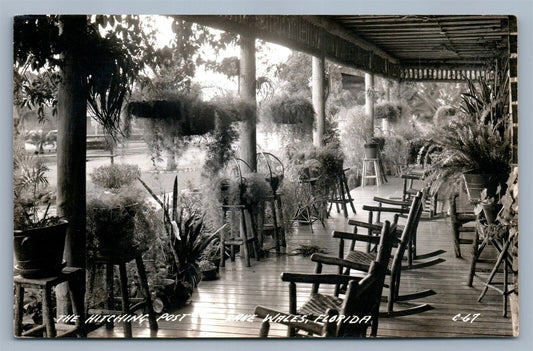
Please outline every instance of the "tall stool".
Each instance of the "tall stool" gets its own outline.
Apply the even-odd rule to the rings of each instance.
[[[128,315],[142,308],[149,316],[150,331],[157,331],[158,326],[152,303],[145,269],[142,257],[142,252],[136,248],[132,248],[129,252],[105,252],[97,253],[95,260],[95,264],[101,264],[105,265],[106,275],[106,294],[107,296],[105,309],[89,309],[89,314],[109,314]],[[142,292],[145,298],[130,298],[128,292],[128,279],[127,275],[126,264],[135,260]],[[115,298],[113,289],[114,277],[114,266],[118,266],[119,270],[119,277],[121,294],[121,298]],[[123,321],[124,331],[124,336],[128,338],[132,337],[131,321]],[[121,301],[122,310],[115,310],[115,299]],[[108,328],[112,328],[114,323],[110,322],[106,324]]]
[[[362,178],[361,185],[363,187],[366,185],[365,182],[368,179],[376,179],[376,185],[380,187],[384,180],[385,182],[384,174],[382,171],[381,163],[379,158],[363,158]],[[371,171],[370,175],[367,174]]]
[[[78,287],[83,285],[81,283],[85,278],[84,270],[80,268],[70,267],[66,267],[56,276],[30,279],[19,276],[14,276],[15,292],[14,333],[16,337],[30,336],[39,332],[45,331],[45,337],[49,338],[70,336],[75,333],[80,337],[86,336],[85,323],[85,318],[83,302],[84,298],[82,293]],[[33,328],[25,332],[22,332],[23,302],[25,288],[40,289],[44,291],[42,304],[43,324]],[[64,282],[67,282],[70,297],[75,318],[75,325],[73,326],[54,322],[52,311],[52,288]],[[61,333],[56,333],[59,328]]]
[[[225,222],[230,221],[229,232],[225,230],[221,231],[221,266],[225,267],[225,254],[226,246],[230,246],[230,257],[231,261],[235,261],[235,247],[242,248],[247,267],[251,266],[249,249],[250,245],[257,260],[259,262],[258,241],[254,228],[253,218],[249,210],[243,205],[222,205],[223,217]],[[237,236],[231,223],[235,217],[238,217],[239,223],[239,235]]]

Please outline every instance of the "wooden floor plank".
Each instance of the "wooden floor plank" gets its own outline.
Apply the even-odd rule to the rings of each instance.
[[[261,320],[255,318],[250,322],[232,320],[238,314],[252,314],[257,305],[288,311],[288,284],[280,280],[281,272],[294,272],[311,273],[316,267],[310,258],[289,254],[301,244],[316,245],[327,250],[329,254],[336,255],[338,242],[331,237],[332,230],[352,231],[344,217],[333,212],[333,216],[325,221],[326,228],[315,222],[312,233],[309,225],[296,225],[294,233],[287,236],[288,254],[280,255],[273,253],[259,261],[251,261],[252,267],[245,267],[242,257],[233,262],[227,261],[226,267],[221,269],[219,280],[202,282],[188,304],[169,313],[191,314],[181,322],[159,320],[159,332],[151,334],[147,324],[133,325],[134,337],[195,338],[249,338],[258,336]],[[420,221],[418,233],[418,254],[440,250],[446,251],[438,257],[447,260],[438,265],[421,269],[402,271],[400,294],[411,293],[426,289],[433,289],[437,294],[407,303],[396,304],[395,311],[419,303],[429,303],[434,309],[417,315],[380,319],[378,337],[505,337],[513,335],[511,318],[502,318],[502,297],[491,289],[481,302],[477,301],[483,287],[482,281],[475,279],[473,288],[466,285],[471,255],[470,245],[462,245],[463,259],[455,258],[449,217],[431,221]],[[362,204],[372,204],[372,196],[401,197],[399,179],[393,179],[381,187],[371,186],[356,189],[352,193],[356,201],[357,215],[349,217],[360,220],[366,220],[366,215],[362,209]],[[488,262],[478,264],[479,276],[487,278],[496,252],[489,247],[482,256]],[[120,323],[112,330],[100,328],[91,333],[90,337],[120,337],[124,335]],[[271,336],[285,337],[287,329],[283,326],[271,324]],[[298,286],[298,301],[302,302],[310,292],[311,286]],[[474,322],[464,322],[455,316],[480,314]],[[336,272],[336,267],[325,267],[324,272]],[[497,274],[496,281],[502,281],[502,274]],[[324,291],[332,292],[331,286]],[[358,245],[362,250],[365,245]]]

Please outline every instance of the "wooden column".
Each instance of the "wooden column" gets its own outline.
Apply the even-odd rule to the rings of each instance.
[[[388,80],[386,82],[386,101],[390,103],[392,99],[391,98],[391,85],[393,84],[392,81]],[[389,121],[387,118],[383,118],[382,121],[382,130],[385,135],[388,135],[389,131]]]
[[[86,74],[83,66],[84,58],[80,56],[83,51],[86,33],[87,20],[86,16],[62,16],[63,34],[65,41],[64,63],[62,71],[62,82],[59,88],[58,97],[57,179],[57,201],[58,215],[64,217],[69,223],[65,246],[64,257],[68,266],[85,268],[86,226],[86,140],[87,128],[86,124],[87,112]],[[57,314],[66,314],[69,305],[66,284],[62,284],[57,290]],[[85,279],[80,287],[80,292],[85,293]]]
[[[371,120],[371,129],[372,137],[374,134],[374,79],[374,75],[370,73],[365,73],[365,93],[366,91],[365,112],[366,116]]]
[[[318,57],[312,56],[312,100],[316,118],[316,127],[313,134],[313,142],[316,147],[320,147],[324,145],[325,121],[325,62],[324,57]]]
[[[249,164],[253,171],[257,170],[256,143],[256,77],[255,48],[255,37],[240,35],[240,63],[239,86],[239,94],[243,103],[247,104],[249,108],[243,109],[245,114],[242,118],[240,133],[240,157]]]

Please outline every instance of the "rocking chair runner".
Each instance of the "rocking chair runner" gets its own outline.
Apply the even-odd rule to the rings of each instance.
[[[420,305],[400,311],[394,311],[394,303],[404,301],[430,296],[437,293],[432,290],[426,290],[416,293],[405,295],[399,295],[400,279],[402,269],[411,269],[408,267],[402,267],[402,260],[414,230],[415,230],[422,211],[421,192],[414,199],[409,212],[406,224],[403,229],[399,244],[396,249],[392,263],[388,267],[388,273],[390,274],[389,291],[387,299],[387,312],[381,316],[390,317],[401,316],[415,314],[423,312],[433,308],[427,304]],[[337,265],[339,268],[339,273],[350,274],[350,270],[367,271],[371,262],[374,260],[375,254],[351,249],[344,260],[344,239],[352,240],[352,249],[355,246],[355,241],[371,242],[375,240],[375,236],[368,236],[336,231],[335,230],[333,236],[340,239],[339,246],[339,257],[335,257],[319,254],[315,254],[311,257],[312,261],[317,262],[316,273],[322,272],[322,264]],[[443,262],[443,259],[435,259],[435,260],[414,265],[410,268],[421,268],[431,266]],[[336,294],[340,293],[340,287],[336,287]]]
[[[254,310],[257,317],[264,318],[259,336],[264,337],[268,336],[269,327],[275,315],[275,321],[288,326],[288,337],[297,336],[297,330],[324,336],[352,336],[365,337],[368,327],[372,325],[372,335],[377,336],[379,306],[387,267],[393,243],[393,235],[390,229],[390,223],[386,222],[383,228],[382,235],[374,238],[379,240],[379,245],[377,261],[372,263],[369,269],[369,273],[365,278],[353,277],[347,275],[282,273],[282,280],[289,282],[290,301],[289,313],[283,313],[259,306]],[[320,284],[349,284],[344,300],[336,296],[318,294]],[[313,291],[309,299],[297,311],[296,290],[296,283],[304,283],[313,284]],[[352,319],[359,318],[359,323],[347,323],[346,319]],[[343,320],[332,316],[342,316]],[[331,322],[318,321],[325,319]]]

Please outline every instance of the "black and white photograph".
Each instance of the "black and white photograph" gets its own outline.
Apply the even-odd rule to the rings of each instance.
[[[518,338],[519,331],[518,120],[518,14],[487,14],[480,8],[478,14],[305,14],[61,14],[21,13],[12,17],[13,243],[13,333],[15,345],[22,338],[132,339],[271,338]]]

